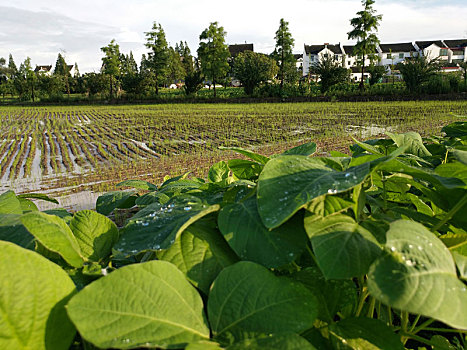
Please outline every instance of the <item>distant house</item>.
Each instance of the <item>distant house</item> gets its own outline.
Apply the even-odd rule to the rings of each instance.
[[[350,67],[351,72],[351,76],[350,77],[352,81],[357,82],[361,80],[362,71],[361,67],[351,66],[353,67]],[[364,68],[364,80],[368,79],[370,76],[370,75]]]
[[[359,57],[356,56],[354,52],[355,45],[344,45],[343,47],[344,55],[345,53],[344,60],[344,67],[347,68],[355,67],[359,65]],[[365,66],[369,66],[371,62],[370,63],[370,58],[366,57],[365,60]],[[376,51],[373,53],[377,56],[378,56],[378,52]],[[360,74],[361,76],[361,71]]]
[[[50,76],[52,73],[52,65],[36,65],[36,67],[34,71],[37,74],[42,74]]]
[[[332,58],[342,64],[344,53],[342,49],[340,44],[333,45],[326,43],[322,45],[304,45],[303,64],[303,75],[308,75],[310,71],[310,67],[315,64],[319,62],[323,59]]]
[[[442,56],[445,56],[444,60],[447,60],[447,50],[442,51],[445,46],[445,44],[440,40],[433,40],[431,41],[415,41],[415,45],[418,49],[419,53],[425,57],[429,60],[433,60],[439,58],[443,59]]]
[[[231,58],[235,58],[238,54],[246,51],[250,51],[254,52],[254,48],[253,44],[248,44],[244,43],[246,44],[239,44],[229,45],[228,50],[229,48],[230,56]]]
[[[409,58],[414,57],[418,55],[418,51],[415,47],[410,41],[406,43],[382,44],[379,45],[379,50],[380,64],[387,66],[395,65]]]
[[[296,64],[297,71],[303,72],[303,54],[294,54],[294,56]]]
[[[448,62],[453,63],[467,62],[467,39],[458,39],[456,40],[444,40],[445,45],[446,44],[448,51]]]

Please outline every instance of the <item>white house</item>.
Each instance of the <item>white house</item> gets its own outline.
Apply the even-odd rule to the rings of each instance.
[[[331,58],[341,63],[343,62],[344,54],[340,44],[332,45],[326,43],[322,45],[304,45],[303,64],[303,75],[306,76],[309,74],[311,66],[321,61],[322,59]]]
[[[359,65],[359,59],[353,52],[355,45],[345,45],[343,46],[344,56],[344,67],[347,68],[355,67]],[[371,62],[369,57],[365,57],[365,66],[369,66]],[[375,52],[376,55],[379,52]]]
[[[431,41],[416,41],[414,46],[418,49],[419,53],[425,57],[430,61],[438,58],[440,56],[443,61],[443,56],[447,62],[447,50],[444,49],[446,45],[440,40],[435,40]]]
[[[446,47],[448,50],[448,62],[451,63],[455,63],[466,62],[467,60],[467,39],[459,39],[455,40],[444,40],[445,45],[446,43]]]
[[[34,71],[37,74],[43,74],[49,76],[53,75],[52,74],[52,65],[36,65],[36,67]]]
[[[418,51],[411,42],[406,43],[382,44],[379,45],[379,56],[381,65],[388,66],[395,65],[403,61],[408,58],[414,57],[418,55]]]

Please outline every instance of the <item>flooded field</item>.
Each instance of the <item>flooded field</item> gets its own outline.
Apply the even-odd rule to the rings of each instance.
[[[199,175],[218,159],[225,159],[232,154],[219,151],[218,146],[237,146],[272,153],[301,142],[310,141],[325,144],[327,151],[351,144],[351,136],[362,140],[389,132],[417,131],[423,135],[439,132],[440,126],[457,118],[453,115],[467,115],[467,102],[434,102],[351,103],[249,104],[190,104],[138,106],[17,107],[0,107],[0,193],[11,188],[18,193],[34,191],[55,194],[80,192],[91,189],[108,189],[111,184],[133,177],[149,179],[157,183],[166,174],[181,174],[187,169],[198,169]]]

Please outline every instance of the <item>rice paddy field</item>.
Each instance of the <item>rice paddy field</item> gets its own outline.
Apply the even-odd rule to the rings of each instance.
[[[352,144],[352,137],[362,140],[384,135],[385,131],[398,132],[417,131],[423,136],[439,133],[442,126],[467,114],[467,101],[413,101],[409,102],[364,102],[252,104],[177,104],[110,106],[26,107],[0,107],[0,193],[8,189],[14,189],[17,193],[40,192],[55,194],[111,190],[114,184],[126,179],[142,179],[156,183],[160,182],[165,175],[178,175],[190,171],[193,176],[205,176],[208,168],[216,161],[237,157],[233,152],[219,150],[218,146],[236,146],[254,150],[268,155],[307,141],[317,142],[320,152],[335,150],[346,152],[347,147]]]

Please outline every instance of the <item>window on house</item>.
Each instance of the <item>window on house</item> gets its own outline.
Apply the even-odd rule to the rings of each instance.
[[[399,53],[399,57],[400,59],[404,58],[404,53]]]
[[[328,58],[328,54],[323,54],[323,57],[327,59]]]
[[[448,50],[446,49],[440,49],[440,56],[447,56],[448,54]]]
[[[337,60],[339,59],[338,55],[334,55],[334,60],[338,61]]]
[[[391,54],[387,54],[387,59],[392,59],[392,55]]]
[[[465,53],[461,50],[453,50],[453,55],[462,55]]]
[[[348,61],[348,65],[350,66],[351,65],[351,61]]]

